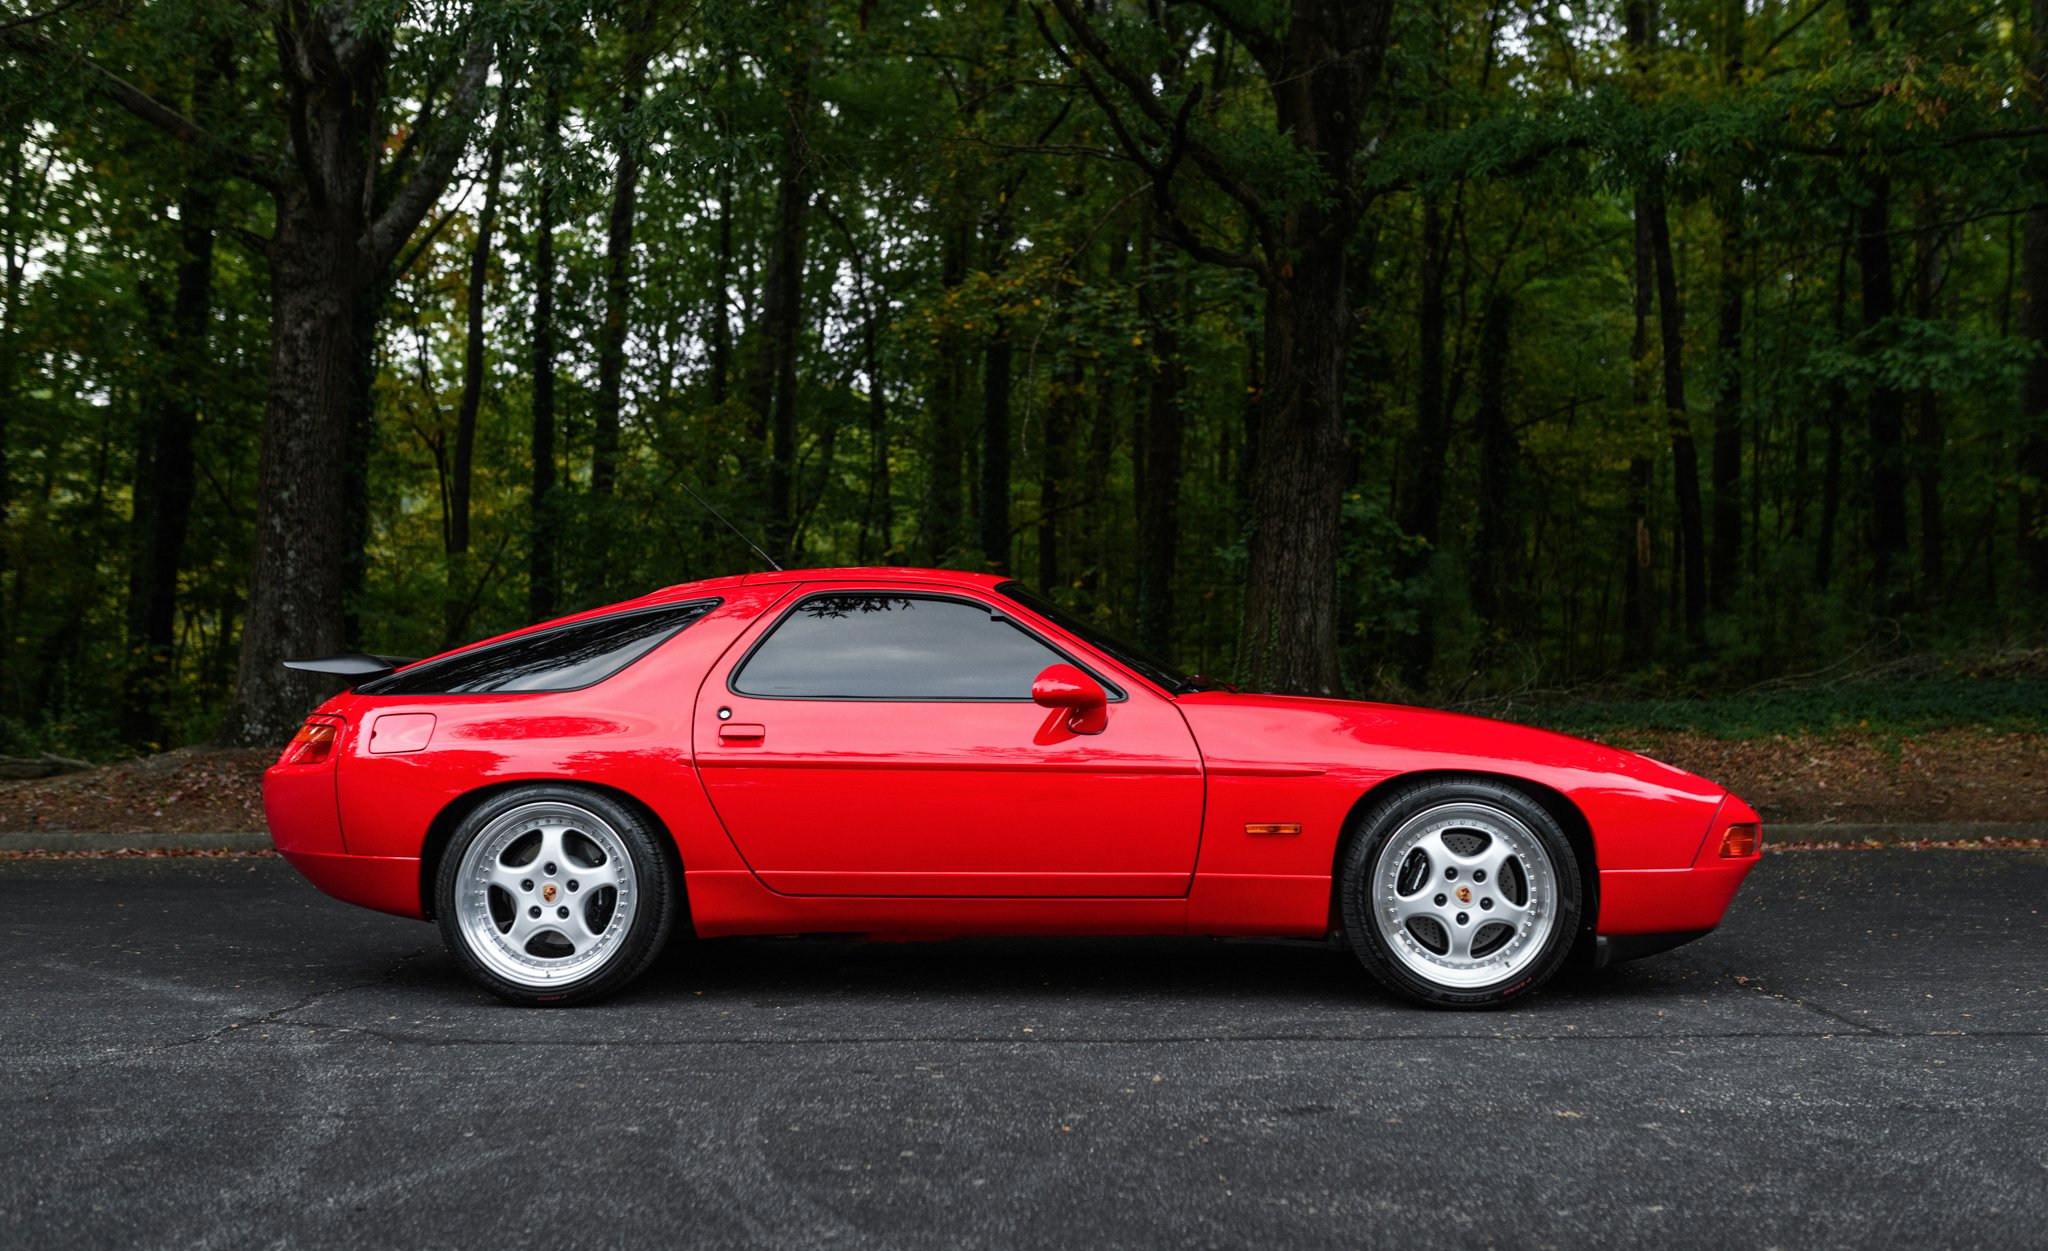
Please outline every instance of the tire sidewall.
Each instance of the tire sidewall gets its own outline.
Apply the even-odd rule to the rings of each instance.
[[[645,816],[601,792],[572,785],[535,784],[511,788],[482,802],[463,819],[443,850],[435,875],[435,915],[446,947],[470,977],[501,998],[524,1006],[566,1006],[590,1002],[615,992],[640,974],[665,945],[673,928],[679,883],[658,839],[666,837]],[[539,802],[570,804],[587,809],[611,825],[631,859],[637,903],[625,936],[602,965],[575,980],[542,987],[525,986],[500,976],[472,951],[458,915],[456,892],[463,860],[476,839],[493,821],[511,809]]]
[[[1550,980],[1568,960],[1580,930],[1584,890],[1579,859],[1563,829],[1547,809],[1511,784],[1481,777],[1451,777],[1401,785],[1371,805],[1359,816],[1340,862],[1337,878],[1342,924],[1350,948],[1370,973],[1390,990],[1412,1002],[1434,1007],[1497,1008],[1534,992]],[[1453,988],[1430,982],[1410,970],[1392,951],[1373,914],[1370,880],[1381,850],[1409,818],[1425,810],[1454,802],[1480,803],[1503,809],[1531,830],[1550,859],[1557,881],[1557,910],[1543,948],[1530,963],[1499,982],[1481,987]]]

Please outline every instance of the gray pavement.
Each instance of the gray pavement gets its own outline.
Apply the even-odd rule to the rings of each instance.
[[[326,901],[277,861],[0,862],[8,990],[0,1025],[0,1247],[1365,1247],[2043,1247],[2048,1226],[2048,852],[1869,851],[1768,856],[1720,932],[1688,947],[1555,990],[1505,1014],[1427,1014],[1392,1003],[1344,955],[1315,947],[1180,940],[973,941],[896,945],[742,939],[679,945],[632,993],[594,1009],[534,1013],[501,1006],[461,981],[431,928]]]

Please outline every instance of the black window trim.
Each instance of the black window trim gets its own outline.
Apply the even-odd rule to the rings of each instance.
[[[707,597],[698,599],[680,600],[578,618],[444,653],[356,688],[352,694],[408,700],[474,699],[488,697],[542,696],[586,691],[620,676],[660,649],[686,629],[712,614],[725,603],[723,597]],[[387,692],[377,689],[388,681],[425,667],[460,657],[468,657],[504,646],[594,624],[700,606],[704,611],[671,630],[644,651],[610,673],[580,686],[538,689],[455,692]]]
[[[754,655],[805,603],[832,595],[880,595],[888,597],[950,601],[986,611],[1050,650],[1063,661],[1083,671],[1103,686],[1109,703],[1122,703],[1130,698],[1123,687],[1099,674],[1096,667],[1083,661],[1000,604],[956,592],[868,585],[855,585],[841,589],[804,592],[775,618],[726,672],[726,689],[730,694],[743,699],[806,702],[870,702],[952,704],[990,704],[1033,703],[1028,693],[1020,697],[793,695],[758,694],[741,690],[734,684]]]

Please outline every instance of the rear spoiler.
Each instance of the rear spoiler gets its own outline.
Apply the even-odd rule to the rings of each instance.
[[[389,675],[400,667],[415,663],[415,658],[409,658],[358,653],[351,653],[331,657],[308,659],[289,659],[282,662],[284,667],[299,671],[348,678],[350,688]]]

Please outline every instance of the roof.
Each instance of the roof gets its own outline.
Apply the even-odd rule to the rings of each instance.
[[[637,598],[633,602],[657,602],[726,590],[742,585],[782,584],[815,581],[843,581],[910,582],[990,588],[1010,580],[1006,575],[987,573],[912,567],[876,566],[765,571],[700,580],[670,586]]]

